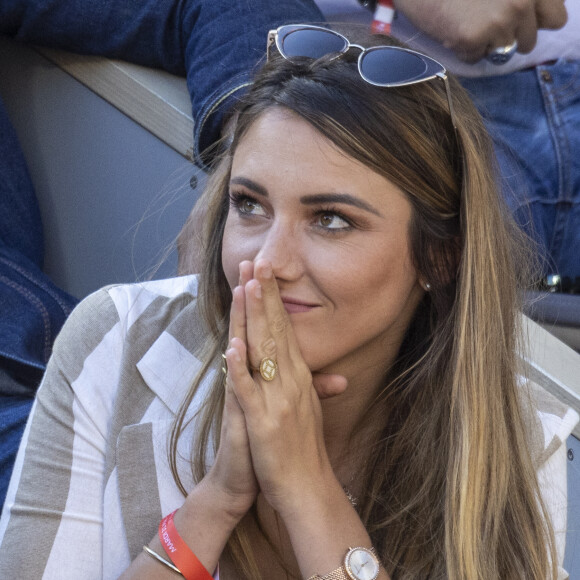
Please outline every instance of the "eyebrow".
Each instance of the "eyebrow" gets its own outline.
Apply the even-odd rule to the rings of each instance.
[[[315,205],[327,203],[339,203],[353,206],[361,209],[380,217],[383,217],[381,213],[368,203],[348,193],[321,193],[302,196],[299,201],[305,205]],[[243,177],[236,177],[231,179],[230,184],[234,184],[241,185],[264,197],[270,197],[266,188],[250,179]]]
[[[267,197],[269,196],[267,189],[259,184],[248,178],[242,177],[235,177],[230,180],[230,185],[233,184],[241,185],[250,189],[256,193],[262,196]]]
[[[327,203],[338,203],[350,205],[361,209],[380,217],[383,217],[382,214],[371,205],[355,196],[345,193],[323,193],[304,196],[300,198],[301,203],[307,205],[315,205]]]

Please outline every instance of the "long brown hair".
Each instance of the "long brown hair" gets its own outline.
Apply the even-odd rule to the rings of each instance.
[[[231,142],[217,164],[201,202],[207,206],[204,236],[205,259],[198,302],[210,334],[205,372],[225,347],[231,294],[221,266],[221,241],[228,209],[228,186],[232,157],[251,124],[270,107],[283,107],[297,113],[347,154],[397,185],[407,196],[413,208],[409,239],[418,276],[432,285],[415,314],[389,378],[371,408],[376,421],[385,423],[375,441],[365,476],[365,492],[357,508],[391,578],[448,578],[452,580],[514,578],[541,580],[557,576],[553,534],[541,500],[517,380],[519,289],[523,283],[521,266],[529,262],[524,243],[499,196],[492,147],[478,113],[458,83],[450,79],[457,126],[452,125],[444,85],[439,79],[394,89],[378,88],[363,81],[349,56],[294,64],[276,57],[259,72],[248,95],[240,102]],[[192,461],[195,478],[201,479],[208,469],[205,460],[210,442],[218,447],[224,382],[218,373],[199,422],[199,437]],[[242,523],[229,543],[242,575],[259,578]],[[172,460],[185,415],[198,384],[197,380],[184,402],[172,435]],[[393,44],[387,37],[356,39],[361,45]]]

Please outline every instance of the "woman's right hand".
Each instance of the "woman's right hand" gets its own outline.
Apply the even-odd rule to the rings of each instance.
[[[253,469],[245,418],[232,387],[232,377],[228,376],[226,380],[224,405],[219,446],[213,466],[199,484],[193,487],[182,506],[176,512],[174,518],[175,526],[181,537],[208,571],[214,571],[224,548],[233,530],[255,501],[258,491],[258,485]],[[240,268],[240,286],[234,289],[230,319],[230,340],[239,341],[246,338],[245,325],[245,293],[243,287],[253,276],[253,265],[246,261]],[[175,574],[142,552],[123,575],[123,579],[173,578]],[[157,533],[149,544],[149,548],[161,556],[166,552]],[[227,348],[226,356],[230,361],[237,349]]]
[[[236,349],[228,348],[225,353],[228,370],[225,389],[225,399],[219,446],[215,461],[206,478],[215,490],[223,493],[227,503],[227,508],[232,516],[241,518],[249,509],[255,500],[258,492],[258,484],[253,469],[245,418],[233,389],[232,380],[229,369],[237,368],[231,357],[238,356]],[[245,295],[244,286],[253,276],[253,263],[244,261],[240,266],[240,283],[232,292],[232,300],[229,335],[230,342],[246,341]]]

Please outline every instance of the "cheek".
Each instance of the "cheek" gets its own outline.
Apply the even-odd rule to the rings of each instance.
[[[378,245],[350,258],[334,262],[325,279],[325,285],[339,312],[343,312],[362,320],[378,315],[382,318],[396,315],[399,310],[403,308],[417,281],[416,272],[409,255],[408,248],[403,242],[390,245]]]
[[[328,273],[327,280],[339,284],[345,295],[356,294],[360,297],[361,293],[372,292],[377,289],[385,286],[398,285],[407,286],[415,280],[416,274],[410,255],[408,246],[404,240],[380,240],[379,243],[370,243],[338,256],[331,261],[326,260],[325,269]]]

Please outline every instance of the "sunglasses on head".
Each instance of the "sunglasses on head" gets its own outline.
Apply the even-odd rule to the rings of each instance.
[[[270,48],[275,45],[281,56],[292,62],[298,62],[304,58],[316,59],[329,55],[336,55],[332,58],[339,58],[353,48],[360,50],[358,61],[358,70],[361,77],[371,85],[382,87],[395,87],[406,86],[438,78],[444,82],[452,124],[456,130],[456,125],[447,73],[445,67],[432,58],[412,50],[388,45],[374,46],[368,48],[352,43],[343,35],[330,29],[313,25],[297,24],[282,26],[268,33],[267,50],[267,59],[270,60]]]

